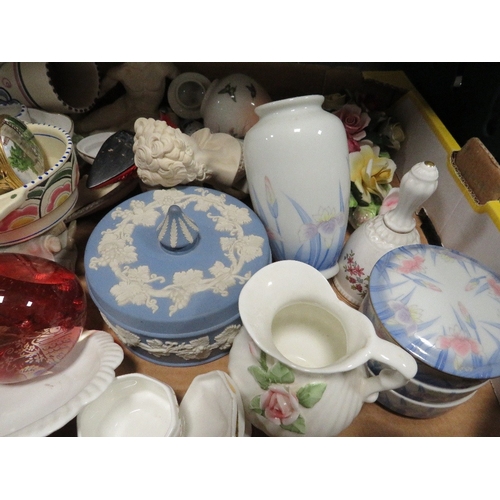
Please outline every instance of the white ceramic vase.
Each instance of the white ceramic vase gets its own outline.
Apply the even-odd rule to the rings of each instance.
[[[347,225],[350,179],[347,138],[341,120],[321,107],[324,97],[319,95],[309,95],[267,103],[256,108],[259,120],[247,133],[244,140],[244,156],[246,172],[253,207],[265,225],[269,235],[274,260],[297,260],[308,264],[320,271],[327,278],[332,278],[338,271],[338,258],[343,245]]]

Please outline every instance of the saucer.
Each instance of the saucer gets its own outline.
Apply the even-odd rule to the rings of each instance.
[[[115,369],[123,361],[124,353],[120,346],[115,343],[111,335],[103,331],[87,330],[68,355],[47,374],[25,382],[0,385],[0,436],[42,437],[48,435],[62,427],[75,417],[83,407],[103,393],[115,378]]]

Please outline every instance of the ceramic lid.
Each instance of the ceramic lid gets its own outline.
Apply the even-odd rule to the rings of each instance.
[[[142,193],[118,205],[98,223],[88,241],[85,253],[86,279],[90,294],[97,306],[111,321],[128,330],[139,333],[175,336],[197,332],[207,332],[226,321],[239,318],[238,299],[242,287],[257,270],[270,263],[271,257],[268,239],[264,226],[253,211],[242,202],[231,196],[212,189],[187,186],[167,189],[158,189]]]
[[[394,340],[418,359],[428,365],[449,374],[474,379],[486,379],[500,376],[500,277],[477,261],[459,252],[432,245],[419,244],[400,247],[389,252],[379,259],[371,273],[369,289],[370,298],[376,314]]]

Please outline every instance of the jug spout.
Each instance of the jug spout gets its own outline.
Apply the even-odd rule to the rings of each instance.
[[[364,356],[360,351],[368,344],[367,328],[374,328],[365,316],[339,300],[327,279],[318,270],[301,261],[277,261],[263,268],[253,275],[241,291],[239,299],[239,309],[242,322],[250,336],[258,347],[272,357],[299,370],[318,370],[322,373],[337,372],[364,364]]]

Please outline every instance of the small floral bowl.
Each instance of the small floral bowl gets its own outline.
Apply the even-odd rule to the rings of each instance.
[[[12,245],[32,238],[46,231],[55,225],[67,215],[75,205],[78,195],[77,189],[79,177],[79,172],[72,141],[68,133],[62,129],[51,125],[27,123],[27,127],[34,135],[46,159],[47,170],[35,179],[16,189],[5,193],[0,196],[0,246]]]
[[[457,251],[431,245],[417,244],[397,248],[382,256],[375,265],[370,276],[369,291],[359,309],[374,323],[378,336],[399,345],[412,354],[417,361],[418,369],[415,379],[420,383],[459,392],[463,389],[475,390],[485,381],[500,376],[500,277],[477,261]]]

